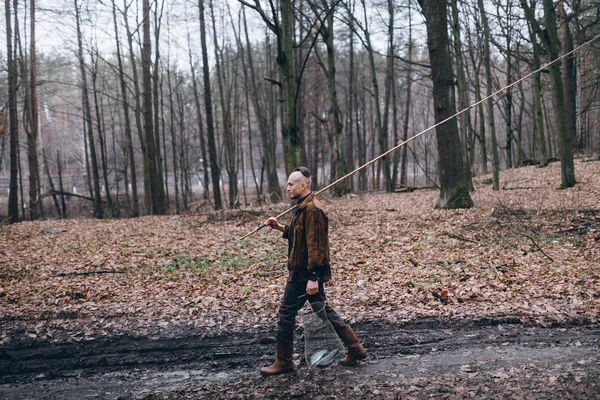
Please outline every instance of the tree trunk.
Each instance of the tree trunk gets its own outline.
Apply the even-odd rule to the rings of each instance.
[[[74,0],[76,19],[78,47],[78,57],[81,76],[81,85],[83,105],[84,117],[86,125],[86,130],[88,141],[93,182],[94,202],[94,209],[93,214],[95,218],[101,219],[104,215],[102,204],[98,164],[93,133],[91,110],[87,85],[87,78],[85,68],[85,63],[83,55],[83,43],[80,20],[81,22],[78,0]]]
[[[238,177],[237,159],[236,154],[237,153],[235,136],[233,132],[233,124],[231,112],[231,94],[225,90],[225,86],[229,87],[222,64],[223,55],[218,42],[217,35],[215,13],[212,0],[210,0],[209,5],[211,9],[211,16],[213,27],[213,39],[216,71],[219,90],[223,123],[223,129],[225,153],[225,164],[229,180],[228,185],[229,208],[236,208],[236,204],[238,196],[238,187],[237,183]]]
[[[374,56],[374,51],[372,45],[369,30],[369,28],[366,24],[363,32],[365,36],[365,40],[371,73],[371,77],[374,100],[374,107],[376,122],[377,135],[381,153],[386,152],[388,148],[387,127],[382,119],[381,110],[379,103],[380,95],[375,63]],[[389,156],[382,159],[384,173],[384,177],[386,184],[386,191],[393,191],[393,186],[391,180]],[[386,96],[388,96],[387,92],[387,88],[390,84],[390,79],[392,75],[390,68],[389,60],[386,76]],[[365,0],[362,0],[363,4],[363,11],[365,22],[367,19],[367,13]],[[385,107],[389,107],[389,99],[385,99]],[[392,58],[392,53],[388,55]]]
[[[507,2],[505,12],[505,16],[498,20],[506,41],[505,54],[506,52],[506,85],[510,85],[513,79],[512,75],[513,63],[512,48],[513,28],[510,21],[512,13],[512,2]],[[512,87],[508,87],[505,92],[505,113],[506,135],[506,144],[505,148],[506,152],[507,168],[509,169],[515,167],[513,160],[513,114],[513,96]],[[506,26],[503,25],[503,21],[506,21]],[[500,15],[500,10],[498,9],[498,15]]]
[[[329,96],[329,108],[328,113],[329,117],[330,141],[332,149],[331,171],[330,180],[335,181],[348,173],[344,153],[343,140],[342,136],[344,128],[341,113],[340,104],[337,93],[337,85],[336,81],[337,71],[334,40],[334,15],[333,11],[329,10],[329,6],[325,0],[322,0],[322,6],[326,13],[326,19],[321,22],[321,26],[320,33],[326,46],[327,54],[327,66],[322,61],[315,47],[315,51],[319,64],[327,79],[327,88]],[[350,192],[349,180],[345,180],[334,187],[334,196],[342,196]],[[318,19],[321,11],[313,1],[311,4],[313,11]]]
[[[222,205],[220,187],[220,168],[217,159],[217,148],[215,142],[215,133],[213,121],[212,106],[212,96],[210,82],[209,62],[207,49],[205,15],[204,0],[199,0],[200,18],[200,27],[203,65],[204,91],[204,99],[207,124],[208,148],[213,188],[214,206],[215,210],[222,210]]]
[[[348,91],[346,105],[347,103],[346,115],[347,119],[346,128],[346,136],[344,141],[345,145],[344,152],[346,159],[346,167],[348,171],[354,170],[354,139],[355,133],[354,124],[355,120],[354,116],[354,112],[358,105],[356,101],[356,75],[354,43],[354,22],[352,17],[348,18],[350,26],[349,37],[349,49],[348,53],[349,60],[348,83]],[[349,179],[350,192],[354,190],[355,177],[354,176]],[[350,6],[347,11],[351,15]]]
[[[487,96],[491,96],[493,90],[490,53],[490,34],[487,16],[484,6],[483,0],[478,0],[478,5],[483,26],[484,60],[486,76],[486,84]],[[499,160],[495,124],[493,100],[494,99],[490,98],[487,101],[488,123],[490,130],[492,152],[493,186],[493,190],[500,190],[499,175]]]
[[[42,152],[44,164],[44,168],[48,181],[52,195],[53,200],[58,216],[61,217],[61,211],[56,192],[53,180],[49,170],[48,163],[45,151],[43,150]]]
[[[561,188],[573,187],[576,183],[572,147],[572,137],[569,128],[569,119],[566,106],[564,90],[561,73],[561,61],[550,65],[550,73],[553,84],[553,88],[555,112],[555,117],[558,133],[559,154],[561,163]],[[550,59],[554,60],[558,58],[560,45],[556,23],[556,17],[553,2],[552,0],[544,0],[544,12],[546,29],[547,33],[546,40],[546,46]]]
[[[98,97],[97,83],[98,65],[98,55],[96,52],[96,58],[94,59],[92,54],[92,86],[96,115],[98,136],[100,149],[103,178],[105,188],[106,200],[107,206],[111,213],[111,216],[115,217],[113,203],[110,191],[110,187],[108,177],[108,171],[105,136],[103,119],[101,109],[101,104]]]
[[[36,219],[43,214],[43,207],[41,197],[40,175],[37,148],[39,122],[38,111],[37,76],[36,53],[36,36],[35,32],[36,22],[36,18],[35,14],[36,8],[36,4],[35,0],[30,0],[30,78],[29,82],[30,102],[30,129],[28,133],[28,154],[29,176],[29,200],[30,216],[32,220]]]
[[[533,88],[534,90],[533,94],[535,118],[535,124],[537,133],[539,154],[537,158],[541,166],[546,166],[548,163],[548,155],[546,143],[545,127],[544,123],[542,101],[542,92],[541,73],[539,73],[534,76]],[[529,34],[532,43],[533,57],[532,70],[538,70],[541,65],[540,57],[541,49],[536,37],[533,26],[528,22]]]
[[[459,108],[462,111],[468,107],[468,91],[467,82],[465,74],[465,63],[463,57],[463,50],[457,0],[452,0],[451,4],[452,8],[452,28],[454,43],[454,51],[456,59],[458,100]],[[460,126],[460,136],[464,150],[465,162],[467,170],[467,177],[469,184],[470,190],[474,190],[472,179],[472,175],[470,167],[472,162],[471,157],[470,146],[471,126],[470,113],[466,112],[459,116]]]
[[[277,62],[281,70],[284,101],[283,125],[282,134],[284,145],[284,152],[286,160],[286,170],[288,174],[295,168],[300,165],[300,141],[297,120],[296,94],[297,88],[297,82],[295,72],[293,37],[294,17],[293,0],[280,0],[281,29],[278,35],[278,53]]]
[[[168,204],[166,192],[165,178],[163,172],[163,158],[161,152],[161,145],[160,102],[162,98],[161,82],[159,78],[160,64],[160,48],[159,43],[164,6],[165,0],[162,0],[160,10],[158,1],[155,2],[154,23],[155,55],[152,73],[153,106],[154,114],[154,139],[156,180],[156,194],[158,206],[160,210],[160,214],[165,214],[168,208]],[[167,174],[166,167],[164,173]],[[148,13],[151,11],[148,8]]]
[[[139,216],[139,204],[137,186],[137,179],[134,149],[133,148],[133,141],[131,129],[131,124],[129,112],[129,106],[127,98],[127,89],[124,72],[118,29],[116,13],[116,7],[115,0],[112,0],[112,6],[115,35],[117,56],[119,79],[122,105],[123,109],[124,117],[126,147],[129,161],[129,168],[131,176],[132,198],[133,203],[132,208],[132,216],[135,217]],[[127,174],[127,169],[124,173]]]
[[[389,136],[388,132],[389,128],[390,108],[390,104],[392,109],[393,145],[395,145],[397,140],[397,121],[396,92],[395,88],[396,86],[395,58],[394,25],[394,19],[395,15],[394,8],[394,0],[387,0],[388,10],[388,50],[386,72],[386,81],[384,99],[384,114],[383,123],[385,140],[382,146],[380,141],[381,152],[387,151],[389,147]],[[384,172],[386,191],[393,192],[395,188],[396,182],[395,161],[398,153],[396,152],[392,158],[392,162],[388,160],[388,165],[390,171]],[[393,168],[394,174],[391,173]],[[386,173],[390,178],[386,177]]]
[[[181,145],[179,147],[179,162],[181,174],[180,176],[181,190],[181,194],[183,205],[183,209],[187,212],[188,206],[188,194],[185,189],[186,175],[187,171],[185,155],[185,150],[186,146],[183,145],[185,138],[185,107],[181,92],[179,91],[176,92],[178,105],[179,123],[180,141]]]
[[[63,183],[62,168],[62,163],[60,155],[60,153],[57,149],[57,165],[59,184],[59,190],[63,193],[65,192]],[[66,219],[67,217],[67,208],[64,194],[61,194],[61,218]]]
[[[267,186],[269,194],[269,200],[273,203],[282,199],[282,194],[277,174],[276,145],[277,143],[276,136],[269,126],[265,108],[260,101],[258,88],[256,84],[256,76],[251,44],[249,39],[248,28],[244,8],[243,13],[247,56],[248,58],[249,76],[246,80],[250,86],[250,91],[252,103],[257,120],[264,154],[267,182]],[[246,74],[246,67],[243,72]]]
[[[565,105],[566,109],[568,127],[571,137],[571,142],[575,144],[577,150],[583,150],[582,142],[577,140],[577,95],[576,72],[575,55],[571,54],[563,59],[562,63],[562,76],[564,84]],[[564,5],[564,0],[559,0],[558,5],[560,20],[560,33],[562,45],[561,55],[565,55],[573,50],[573,39]]]
[[[356,122],[357,126],[358,150],[358,155],[359,165],[363,165],[367,162],[366,158],[367,148],[367,142],[366,138],[367,134],[367,107],[366,90],[362,90],[360,97],[360,108],[357,106]],[[366,167],[359,172],[359,190],[364,192],[368,190],[368,171]],[[364,83],[364,78],[361,77],[361,83]],[[363,87],[361,84],[359,87]]]
[[[170,66],[167,70],[167,79],[169,102],[170,125],[171,140],[172,154],[173,174],[174,178],[175,200],[175,210],[177,214],[180,214],[179,189],[178,168],[177,155],[177,142],[176,138],[175,115],[175,109],[173,95],[173,89],[171,77],[171,71]],[[170,56],[169,58],[169,67],[170,65]]]
[[[151,68],[152,64],[151,58],[150,23],[150,7],[149,0],[143,0],[143,20],[142,24],[143,30],[142,65],[143,99],[144,133],[145,146],[147,154],[150,186],[150,198],[148,202],[152,206],[147,212],[152,215],[161,215],[165,213],[164,194],[161,196],[162,183],[160,173],[159,175],[160,164],[157,158],[157,149],[159,146],[155,139],[155,134],[153,124],[153,111],[152,92],[153,90]]]
[[[134,52],[133,41],[133,35],[130,29],[128,12],[129,6],[127,0],[123,0],[124,6],[124,21],[127,35],[129,51],[130,66],[132,70],[132,80],[134,85],[135,115],[136,129],[140,143],[143,157],[144,191],[144,203],[146,207],[146,212],[151,215],[152,204],[151,199],[150,176],[148,158],[144,133],[144,128],[142,124],[142,106],[140,101],[141,93],[139,85],[138,70]]]
[[[8,96],[9,118],[10,146],[10,175],[9,190],[8,217],[11,223],[15,223],[19,221],[19,210],[18,193],[19,187],[18,182],[19,160],[17,107],[17,81],[18,77],[13,52],[13,35],[11,21],[11,7],[10,0],[5,0],[5,12],[6,34],[8,74]]]
[[[407,57],[408,61],[407,65],[406,76],[407,83],[406,92],[405,112],[403,126],[403,142],[408,141],[408,134],[410,118],[412,97],[412,87],[413,81],[412,60],[414,47],[412,37],[412,11],[409,7],[409,22],[408,45],[408,53]],[[406,144],[402,149],[402,158],[400,178],[400,186],[405,188],[408,184],[407,179],[407,151],[408,147]]]
[[[449,40],[448,35],[447,3],[434,0],[419,0],[426,20],[427,34],[427,40],[432,72],[435,121],[439,122],[448,118],[456,113],[453,93],[451,90],[454,80],[450,55],[448,49]],[[473,206],[473,202],[470,196],[467,169],[464,164],[456,119],[452,119],[436,128],[436,133],[439,157],[440,197],[435,208],[469,208]]]

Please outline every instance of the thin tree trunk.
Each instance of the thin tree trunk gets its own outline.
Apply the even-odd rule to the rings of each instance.
[[[246,47],[248,62],[249,74],[244,76],[249,84],[252,103],[257,120],[264,154],[267,183],[269,195],[269,201],[273,203],[282,199],[282,193],[277,174],[276,149],[277,142],[274,130],[269,128],[269,124],[265,109],[261,103],[259,97],[259,91],[256,82],[256,76],[254,63],[251,44],[249,39],[248,28],[244,8],[243,12]],[[246,74],[246,67],[243,72]]]
[[[88,141],[93,182],[94,211],[93,213],[94,217],[99,219],[103,218],[104,214],[101,197],[100,182],[97,157],[95,147],[95,141],[93,135],[91,112],[85,67],[85,63],[83,55],[83,42],[80,23],[81,19],[79,9],[78,0],[74,0],[76,19],[78,47],[78,57],[81,76],[81,83],[84,117],[86,124],[86,130]]]
[[[561,188],[568,188],[574,186],[576,183],[572,147],[572,138],[569,126],[569,118],[566,107],[564,89],[561,73],[561,61],[550,65],[550,73],[553,84],[553,88],[555,112],[555,116],[558,133],[559,152],[561,164]],[[552,0],[544,0],[544,11],[546,30],[547,34],[546,45],[550,59],[554,60],[558,58],[560,45],[556,23],[556,17]]]
[[[148,214],[155,215],[161,215],[165,213],[164,194],[164,190],[159,170],[161,166],[158,158],[157,149],[160,145],[156,142],[153,121],[153,97],[152,93],[153,89],[151,69],[152,65],[151,56],[152,56],[150,36],[150,5],[149,0],[143,0],[143,20],[142,24],[143,30],[142,65],[143,99],[144,131],[144,137],[148,161],[149,176],[150,182],[150,200],[151,208]]]
[[[374,52],[369,31],[369,27],[366,24],[363,33],[364,33],[368,56],[371,73],[371,80],[374,98],[374,109],[375,113],[377,134],[380,150],[382,153],[388,150],[387,128],[384,124],[381,113],[381,108],[379,104],[380,95],[374,56]],[[389,157],[384,157],[382,160],[384,172],[384,176],[387,191],[393,191],[390,172],[390,162]],[[389,86],[391,73],[388,63],[388,69],[386,75],[386,88]],[[364,18],[366,22],[368,20],[365,0],[362,0]],[[389,105],[389,98],[384,100],[386,109]],[[389,56],[393,58],[391,54]]]
[[[177,158],[177,145],[175,123],[175,110],[173,96],[173,90],[171,78],[171,71],[170,66],[167,70],[167,80],[168,88],[169,104],[170,122],[171,142],[172,152],[173,174],[174,178],[175,200],[175,208],[177,215],[181,212],[180,208],[179,193],[178,165]]]
[[[569,129],[569,124],[565,100],[565,96],[561,72],[561,63],[560,61],[550,65],[550,75],[552,82],[555,120],[558,137],[558,148],[561,165],[561,188],[567,188],[576,185],[572,146],[572,138]],[[531,25],[533,30],[545,45],[550,60],[555,60],[559,57],[560,51],[560,42],[558,36],[558,30],[556,24],[556,16],[552,0],[543,0],[545,28],[543,31],[536,19],[532,8],[527,4],[526,0],[521,0],[521,5],[525,12],[527,19]]]
[[[136,131],[139,139],[143,157],[144,195],[144,203],[148,214],[152,213],[150,178],[148,155],[144,132],[144,127],[142,123],[142,116],[141,93],[140,89],[137,64],[134,52],[133,41],[133,34],[130,29],[129,24],[129,18],[128,11],[130,6],[127,3],[128,0],[123,0],[124,6],[124,11],[123,18],[125,25],[128,42],[130,66],[132,71],[132,79],[134,86],[134,94],[135,106],[134,111],[136,126]],[[123,98],[125,102],[126,97]]]
[[[129,163],[129,168],[131,176],[132,198],[133,203],[132,208],[133,217],[139,216],[139,203],[137,185],[137,177],[134,151],[133,146],[133,141],[131,129],[131,124],[129,112],[129,105],[127,99],[127,87],[126,85],[119,37],[117,21],[115,0],[112,0],[112,5],[117,57],[119,78],[121,94],[121,98],[124,116],[125,134],[126,145]],[[124,173],[127,174],[127,168]]]
[[[28,137],[28,154],[29,176],[29,200],[30,216],[32,220],[36,219],[40,216],[43,216],[43,206],[41,198],[41,191],[39,163],[38,159],[37,148],[39,123],[38,110],[37,77],[36,50],[36,32],[35,34],[36,20],[35,12],[36,10],[36,4],[35,0],[30,0],[30,77],[29,82],[30,106],[30,129]]]
[[[182,143],[179,147],[179,163],[181,174],[180,178],[181,188],[181,194],[183,205],[183,209],[187,212],[188,206],[188,198],[187,193],[185,189],[185,176],[186,170],[185,149],[186,146],[183,145],[185,136],[185,107],[183,99],[180,91],[177,91],[177,97],[179,117],[179,128],[181,140],[180,142]],[[174,149],[178,148],[174,144]]]
[[[262,188],[257,179],[254,163],[254,149],[252,141],[252,126],[250,108],[250,96],[249,77],[246,59],[246,53],[241,41],[241,25],[242,15],[238,16],[239,25],[240,25],[236,31],[233,21],[233,16],[231,16],[232,28],[234,29],[234,33],[239,50],[240,48],[240,53],[242,65],[242,69],[244,76],[244,90],[246,110],[246,119],[248,138],[248,155],[251,171],[255,185],[257,199],[259,207],[262,207],[262,202],[261,198],[262,192]],[[245,13],[243,8],[240,13],[244,12],[244,23],[245,21]],[[229,8],[229,13],[231,14],[231,10]],[[257,118],[262,118],[261,116],[257,116]],[[242,156],[243,154],[243,148],[242,150]]]
[[[367,131],[367,103],[365,91],[362,89],[360,99],[360,115],[357,108],[357,113],[356,117],[358,140],[358,153],[359,165],[363,165],[366,163],[367,143],[366,139]],[[359,172],[359,190],[364,192],[368,190],[368,172],[366,167]],[[361,79],[362,84],[365,79]]]
[[[13,35],[11,21],[11,7],[10,0],[5,0],[5,12],[6,34],[8,74],[8,96],[9,118],[10,146],[10,177],[9,188],[8,217],[11,223],[15,223],[19,221],[19,204],[18,193],[19,187],[18,183],[19,163],[18,131],[17,108],[17,73],[13,51]]]
[[[412,97],[412,86],[413,82],[412,69],[412,64],[413,50],[414,48],[412,40],[412,10],[409,6],[409,27],[407,65],[406,76],[407,83],[406,92],[405,113],[403,127],[403,141],[408,140],[408,134],[410,118]],[[408,185],[407,178],[407,146],[405,145],[402,149],[402,160],[400,178],[400,186],[404,187]]]
[[[160,10],[158,1],[155,2],[154,23],[154,31],[155,55],[152,73],[152,95],[154,123],[154,134],[155,165],[156,175],[156,200],[161,214],[165,214],[168,208],[164,176],[162,167],[163,163],[160,142],[161,144],[160,134],[161,130],[160,117],[160,111],[159,107],[160,103],[159,95],[162,95],[161,84],[159,77],[160,67],[160,48],[159,43],[162,22],[162,18],[165,0],[162,0]],[[149,5],[147,13],[150,13]],[[149,54],[148,59],[152,58]],[[149,24],[149,16],[148,18],[148,26]],[[165,166],[165,174],[167,173]]]
[[[454,52],[456,60],[458,100],[459,109],[462,110],[468,107],[468,92],[467,81],[465,75],[465,63],[462,55],[463,50],[457,0],[451,0],[452,14],[452,28],[454,43]],[[474,189],[472,182],[470,144],[470,132],[469,128],[471,124],[470,118],[470,113],[466,112],[459,116],[460,128],[460,136],[464,150],[465,162],[468,172],[467,177],[470,189],[472,192]]]
[[[500,190],[499,173],[499,160],[495,124],[493,100],[494,99],[490,98],[486,101],[488,116],[488,123],[490,130],[492,153],[492,170],[493,190]],[[490,53],[490,34],[487,16],[484,6],[483,0],[478,0],[478,5],[483,26],[484,60],[486,76],[486,84],[487,96],[491,96],[493,90]]]
[[[101,158],[103,178],[104,182],[107,206],[110,211],[112,216],[114,217],[114,210],[112,198],[110,192],[110,188],[108,178],[108,170],[104,126],[100,102],[98,98],[97,82],[98,66],[98,55],[96,52],[96,58],[92,57],[92,87],[96,114],[97,126]]]
[[[67,208],[64,193],[65,193],[63,182],[62,165],[62,163],[59,150],[57,150],[57,165],[59,184],[59,189],[63,194],[61,194],[61,218],[66,219],[67,217]]]
[[[473,76],[475,96],[475,100],[479,104],[477,108],[479,127],[479,135],[473,135],[477,137],[480,147],[480,152],[482,167],[482,174],[488,174],[488,160],[486,136],[486,123],[484,113],[484,105],[481,101],[481,83],[480,79],[481,75],[481,68],[483,60],[483,55],[477,58],[472,39],[474,35],[470,31],[467,25],[467,40],[469,44],[468,48],[474,71]],[[477,11],[474,14],[476,30],[479,30],[480,25]],[[481,39],[479,35],[477,35],[478,44],[480,49]]]
[[[346,167],[349,171],[355,169],[354,156],[354,110],[359,107],[356,101],[356,73],[354,47],[354,22],[352,17],[348,18],[350,26],[349,37],[349,50],[348,54],[349,60],[348,83],[347,82],[348,88],[346,116],[347,116],[345,144],[344,153],[346,157]],[[350,191],[354,190],[354,184],[355,180],[352,176],[349,180]],[[351,7],[348,7],[348,13],[351,14],[351,9],[354,9],[354,3],[353,1]]]
[[[535,118],[535,125],[536,127],[538,148],[539,154],[537,158],[541,166],[546,166],[548,163],[548,153],[547,151],[542,102],[541,98],[542,94],[541,74],[539,73],[534,75],[533,88],[533,94]],[[533,70],[538,70],[541,65],[540,57],[541,49],[539,44],[533,26],[528,19],[528,27],[529,35],[532,45],[533,56],[532,67]]]
[[[210,83],[210,78],[208,54],[207,50],[206,31],[204,0],[199,0],[199,8],[201,41],[203,65],[204,91],[204,96],[205,110],[207,122],[208,150],[211,172],[213,189],[214,205],[215,210],[222,210],[222,205],[220,187],[220,168],[217,159],[217,148],[215,142],[215,133],[213,121],[212,99],[212,95]]]
[[[188,55],[190,64],[190,68],[192,76],[192,86],[196,112],[199,134],[199,138],[201,150],[204,181],[203,182],[204,194],[204,199],[209,200],[209,164],[206,141],[203,123],[202,122],[202,111],[200,101],[199,92],[195,68],[192,57],[191,40],[188,33]],[[182,191],[183,189],[183,180],[182,183]]]
[[[44,149],[42,152],[44,163],[44,167],[45,171],[51,191],[53,200],[58,216],[61,217],[61,211],[60,207],[56,193],[54,183],[51,176],[45,151]]]
[[[238,196],[237,174],[236,143],[232,129],[233,125],[231,113],[231,94],[225,90],[225,86],[228,86],[222,63],[223,56],[218,42],[217,35],[215,13],[212,0],[208,3],[211,10],[211,16],[213,28],[213,40],[217,80],[220,94],[220,99],[223,122],[223,130],[225,153],[225,164],[228,176],[229,202],[229,208],[236,208],[236,204]]]
[[[581,146],[581,142],[577,140],[577,95],[576,72],[575,55],[571,54],[563,59],[562,64],[562,77],[564,84],[565,105],[566,109],[568,127],[571,137],[571,142],[574,143],[577,150],[584,150]],[[560,21],[560,33],[562,45],[561,55],[565,55],[573,50],[573,39],[564,5],[564,0],[558,0],[558,6]]]

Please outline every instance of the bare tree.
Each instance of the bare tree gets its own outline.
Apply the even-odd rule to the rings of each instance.
[[[81,29],[81,18],[78,0],[74,0],[75,13],[77,30],[78,52],[78,56],[80,72],[83,112],[89,149],[91,165],[91,170],[93,178],[94,217],[99,219],[103,218],[104,214],[101,197],[100,182],[96,150],[92,124],[91,110],[87,82],[87,77],[85,67],[85,62],[83,54],[83,39]]]
[[[493,190],[500,190],[499,175],[499,160],[494,111],[494,103],[492,98],[490,97],[493,92],[493,81],[491,69],[490,34],[488,20],[484,5],[483,0],[477,0],[483,27],[484,59],[486,79],[486,87],[488,99],[486,102],[488,118],[488,124],[490,132],[492,156],[492,170]]]
[[[204,0],[199,0],[199,8],[200,26],[203,66],[204,90],[204,99],[207,124],[208,150],[209,155],[211,172],[213,189],[214,205],[215,210],[222,210],[222,205],[220,187],[220,168],[217,159],[217,151],[215,141],[215,135],[213,119],[212,100],[212,96],[210,82],[210,76],[206,36],[205,9],[204,4]]]
[[[112,0],[112,7],[116,46],[116,52],[118,67],[119,85],[124,118],[124,125],[127,154],[127,158],[129,165],[129,169],[131,176],[132,198],[133,203],[132,210],[132,216],[136,218],[139,214],[139,203],[137,189],[137,178],[135,158],[131,128],[131,124],[129,110],[130,106],[128,102],[127,89],[121,52],[121,46],[119,38],[115,0]],[[127,174],[127,169],[124,173]]]
[[[270,2],[272,18],[269,18],[258,0],[254,0],[254,5],[244,0],[237,0],[242,4],[255,10],[260,16],[277,38],[277,63],[280,69],[283,98],[282,134],[284,145],[284,152],[286,168],[288,173],[300,164],[300,138],[298,128],[297,103],[296,99],[298,86],[295,68],[293,35],[294,27],[294,0],[279,0],[277,9],[272,1]]]
[[[433,100],[436,123],[445,120],[456,113],[454,98],[451,88],[454,80],[450,55],[448,49],[449,40],[448,35],[448,20],[446,3],[435,0],[419,0],[426,21],[427,33],[427,41],[430,59],[433,84]],[[456,119],[452,119],[436,128],[436,133],[438,148],[440,183],[440,197],[437,203],[436,208],[469,208],[473,206],[473,202],[470,196],[467,171],[463,160]]]
[[[561,165],[561,188],[567,188],[576,185],[572,146],[572,138],[568,126],[568,120],[565,102],[564,88],[561,73],[561,61],[553,63],[550,67],[550,74],[552,82],[553,95],[556,127],[558,131],[558,139],[559,153]],[[545,30],[542,30],[537,21],[531,7],[527,4],[526,0],[521,0],[521,4],[530,23],[534,28],[534,30],[544,44],[550,60],[556,60],[559,56],[560,45],[556,20],[557,19],[552,0],[543,0],[544,10],[544,14]]]
[[[11,7],[10,0],[5,0],[5,12],[6,34],[7,53],[8,75],[8,97],[9,119],[10,145],[10,177],[9,190],[8,217],[12,224],[19,221],[18,193],[18,151],[18,131],[17,108],[17,71],[14,59],[13,48],[13,35],[11,21]],[[16,0],[15,1],[15,9],[16,7]]]

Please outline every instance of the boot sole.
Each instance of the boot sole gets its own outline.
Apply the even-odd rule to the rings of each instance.
[[[273,373],[267,372],[266,372],[261,369],[260,374],[263,376],[272,376],[289,373],[295,372],[294,371],[293,367],[289,367],[291,368],[285,368]]]
[[[340,360],[339,365],[344,366],[352,366],[357,364],[358,362],[367,358],[367,354],[366,354],[355,357],[352,362],[346,363],[342,363]]]

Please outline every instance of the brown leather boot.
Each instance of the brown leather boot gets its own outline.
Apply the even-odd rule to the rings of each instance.
[[[293,372],[293,365],[292,361],[293,355],[293,343],[287,343],[277,340],[276,345],[276,360],[271,366],[267,367],[263,367],[260,371],[262,375],[267,376]]]
[[[339,361],[339,365],[347,366],[355,364],[358,360],[362,360],[367,357],[367,353],[361,344],[353,331],[350,326],[347,326],[338,332],[338,335],[348,349],[347,354],[345,358]]]

